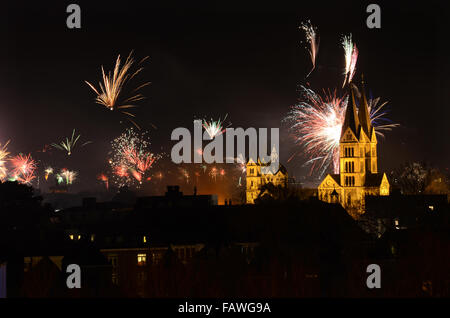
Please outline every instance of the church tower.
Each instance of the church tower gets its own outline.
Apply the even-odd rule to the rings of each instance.
[[[375,130],[371,123],[370,116],[370,110],[365,93],[364,80],[362,80],[362,89],[360,95],[356,87],[352,82],[348,86],[348,102],[344,121],[341,132],[340,143],[339,175],[328,175],[319,186],[319,198],[324,201],[328,202],[332,202],[332,197],[338,197],[338,202],[353,216],[364,213],[366,195],[389,195],[389,184],[386,175],[378,173],[377,154],[377,142]],[[358,106],[356,101],[359,101]]]

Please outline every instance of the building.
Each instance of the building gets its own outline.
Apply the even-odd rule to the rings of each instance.
[[[254,204],[254,200],[260,196],[261,192],[261,188],[265,185],[271,183],[275,186],[280,186],[287,187],[288,181],[288,174],[286,168],[280,164],[277,171],[272,171],[268,168],[269,164],[262,163],[258,158],[257,162],[256,162],[250,158],[246,166],[246,204]]]
[[[193,195],[186,195],[181,192],[179,186],[167,186],[167,191],[164,196],[151,196],[141,197],[137,199],[136,206],[139,208],[170,208],[174,207],[185,208],[191,208],[208,207],[218,205],[218,195],[198,195],[195,187]]]
[[[390,189],[390,185],[385,173],[378,172],[377,151],[377,140],[375,130],[371,124],[369,108],[365,94],[363,81],[362,90],[359,100],[359,112],[357,109],[354,90],[351,83],[349,86],[349,99],[346,111],[344,123],[341,131],[339,151],[339,174],[328,174],[320,184],[318,188],[318,195],[320,200],[330,203],[340,203],[347,211],[351,215],[356,218],[365,211],[365,195],[380,196],[385,196],[389,195]]]

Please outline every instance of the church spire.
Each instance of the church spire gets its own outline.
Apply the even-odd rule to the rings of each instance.
[[[362,88],[360,104],[358,115],[359,115],[359,120],[364,131],[369,138],[371,138],[371,134],[372,128],[370,119],[370,115],[368,107],[367,99],[365,93],[365,84],[363,74],[362,76]]]
[[[354,93],[352,87],[353,83],[349,83],[348,86],[349,94],[349,98],[346,110],[345,118],[344,123],[342,127],[341,136],[343,135],[347,128],[350,128],[358,139],[359,121],[356,106]]]

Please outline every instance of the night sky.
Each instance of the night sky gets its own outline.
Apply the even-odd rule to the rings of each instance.
[[[309,19],[319,29],[320,47],[316,69],[308,79],[313,89],[342,87],[344,59],[340,41],[343,34],[352,33],[359,50],[357,70],[354,80],[359,83],[363,72],[367,88],[373,95],[389,101],[390,118],[402,126],[386,134],[386,139],[379,139],[379,166],[381,171],[389,171],[406,161],[426,161],[442,168],[448,168],[450,154],[449,137],[450,64],[447,22],[442,4],[427,1],[427,8],[409,2],[395,3],[376,1],[381,6],[382,18],[381,30],[369,29],[365,26],[367,1],[298,1],[283,5],[279,2],[249,2],[245,4],[226,1],[192,2],[114,1],[40,1],[31,3],[3,4],[0,16],[1,49],[0,54],[0,143],[11,140],[9,151],[34,154],[46,144],[62,140],[76,128],[84,140],[92,140],[93,144],[78,149],[70,159],[80,167],[80,188],[89,188],[98,173],[107,170],[106,160],[110,141],[122,133],[129,124],[121,114],[110,111],[94,102],[94,94],[83,80],[97,84],[100,77],[100,65],[112,70],[118,53],[125,57],[133,49],[136,59],[151,56],[139,78],[153,83],[142,91],[147,98],[136,111],[138,123],[149,132],[154,150],[169,153],[171,148],[170,133],[176,127],[193,128],[193,118],[223,118],[227,113],[233,127],[281,127],[281,163],[285,162],[296,148],[281,120],[298,98],[297,85],[305,83],[305,76],[311,68],[309,54],[303,43],[305,34],[298,28],[300,22]],[[82,30],[66,28],[66,6],[73,2],[81,5]],[[290,174],[299,178],[309,171],[301,166],[305,160],[299,156],[287,165]],[[65,156],[54,151],[63,161]]]

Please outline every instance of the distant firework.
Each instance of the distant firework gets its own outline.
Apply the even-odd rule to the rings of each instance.
[[[45,169],[45,180],[48,180],[49,175],[53,174],[54,171],[52,167],[49,167]]]
[[[148,178],[147,174],[156,160],[160,158],[160,155],[156,155],[150,152],[150,142],[149,142],[145,132],[137,134],[132,128],[129,128],[121,135],[112,141],[112,150],[110,153],[111,158],[109,162],[113,172],[113,180],[119,187],[126,185],[140,184]]]
[[[246,171],[246,161],[243,155],[240,153],[237,158],[231,157],[227,157],[226,160],[229,161],[233,160],[233,162],[237,164],[237,167],[242,174],[244,174]]]
[[[31,184],[31,181],[36,177],[34,174],[37,167],[36,162],[32,159],[31,154],[25,155],[19,154],[10,160],[13,167],[12,170],[12,175],[10,180],[19,182],[25,184]]]
[[[186,168],[180,167],[179,166],[180,177],[187,183],[189,183],[190,179],[190,175]]]
[[[7,175],[7,169],[5,166],[6,161],[10,153],[8,152],[7,147],[9,143],[9,141],[8,141],[2,146],[0,142],[0,181],[4,181],[6,179]]]
[[[217,176],[219,172],[217,168],[216,167],[212,167],[209,173],[209,176],[216,181]]]
[[[330,92],[324,92],[324,97],[322,97],[310,89],[301,86],[302,97],[301,102],[293,107],[284,120],[291,124],[290,129],[294,136],[296,143],[304,147],[306,155],[310,159],[305,163],[311,165],[311,172],[318,171],[320,175],[324,174],[328,167],[332,167],[334,173],[339,173],[339,145],[342,127],[345,119],[345,112],[347,105],[348,97],[338,97],[336,91]],[[384,136],[383,132],[398,126],[398,124],[391,123],[386,117],[387,112],[382,110],[386,103],[378,105],[379,98],[368,100],[371,123],[374,128],[377,135]]]
[[[111,110],[119,109],[124,114],[130,117],[134,117],[136,116],[125,109],[135,108],[136,107],[135,103],[145,98],[142,94],[137,91],[150,84],[149,82],[140,85],[132,90],[132,96],[126,98],[122,98],[124,86],[143,70],[143,66],[132,72],[131,71],[134,61],[132,57],[132,53],[131,51],[122,67],[121,66],[120,54],[117,58],[113,73],[109,72],[106,76],[103,66],[101,67],[102,73],[102,82],[99,82],[99,89],[89,82],[85,81],[89,86],[97,95],[95,102],[104,106]],[[128,119],[139,129],[139,127],[133,119],[129,118]],[[138,65],[142,64],[148,57],[148,55],[138,63]]]
[[[58,183],[66,182],[66,185],[71,185],[76,180],[78,173],[75,171],[71,171],[67,169],[62,169],[58,175],[57,173],[57,177]]]
[[[313,26],[309,20],[307,22],[303,22],[299,28],[303,29],[304,30],[306,35],[306,39],[309,44],[309,51],[312,64],[312,68],[306,77],[308,77],[315,68],[316,62],[316,58],[318,53],[319,47],[319,38],[317,32],[317,28]]]
[[[68,137],[59,144],[53,143],[52,145],[53,147],[63,151],[66,151],[69,156],[72,154],[73,149],[74,149],[77,142],[81,136],[82,135],[79,135],[75,136],[75,128],[70,139]],[[91,141],[87,141],[89,142],[86,142],[81,145],[82,147],[90,143],[91,143]]]
[[[217,136],[225,132],[226,128],[224,127],[224,123],[226,119],[228,114],[226,114],[224,119],[222,121],[220,118],[216,121],[212,119],[209,121],[203,120],[203,124],[202,124],[204,128],[210,137],[212,139]]]
[[[103,174],[98,175],[97,179],[100,181],[102,181],[104,183],[107,190],[109,189],[109,179],[106,175],[102,173]]]

